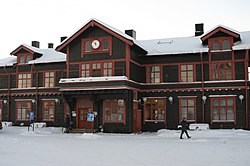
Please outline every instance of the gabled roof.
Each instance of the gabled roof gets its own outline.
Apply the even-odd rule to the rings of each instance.
[[[128,35],[113,27],[94,18],[91,19],[81,26],[81,28],[79,29],[69,37],[64,40],[56,49],[57,51],[61,51],[63,49],[72,41],[76,38],[82,33],[90,27],[96,26],[105,31],[118,38],[128,44],[131,45],[135,44],[140,47],[145,50],[142,46],[141,47],[139,42],[138,44],[137,41],[135,39]]]
[[[219,32],[222,32],[227,34],[233,37],[234,38],[234,42],[240,41],[241,40],[240,37],[240,33],[237,31],[233,29],[227,27],[223,25],[219,25],[215,27],[206,33],[201,36],[201,39],[203,43],[207,43],[208,38]]]
[[[21,45],[11,53],[11,55],[15,55],[22,49],[23,49],[31,53],[36,53],[41,54],[41,57],[35,59],[28,62],[28,64],[48,63],[59,62],[66,62],[66,54],[59,52],[55,51],[55,49],[51,48],[46,49],[42,49],[31,46],[24,44]],[[13,57],[11,57],[0,60],[0,66],[13,66],[16,62],[17,64],[17,57],[15,56]]]

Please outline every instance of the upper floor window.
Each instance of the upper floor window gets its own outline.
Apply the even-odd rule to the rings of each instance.
[[[229,80],[233,79],[232,63],[229,61],[227,62],[213,62],[212,65],[212,80]]]
[[[18,82],[18,88],[30,88],[31,86],[31,74],[27,73],[22,73],[24,74],[18,74],[18,80],[17,78]]]
[[[161,67],[159,66],[151,66],[147,68],[148,72],[147,73],[148,77],[147,75],[148,82],[153,83],[160,83],[161,81]]]
[[[232,38],[228,37],[216,37],[218,38],[213,38],[209,40],[209,47],[212,51],[225,50],[230,50],[232,46],[233,40]]]
[[[28,63],[31,59],[31,55],[27,54],[23,54],[19,56],[19,64],[23,64]]]
[[[224,40],[222,45],[222,49],[225,50],[229,50],[231,46],[230,47],[230,42],[228,40]]]
[[[111,37],[100,37],[96,38],[92,38],[82,39],[82,54],[97,53],[105,53],[109,52],[110,55],[111,53]]]
[[[180,82],[194,82],[194,76],[195,74],[194,69],[194,65],[188,65],[184,64],[186,65],[180,65]]]
[[[91,52],[91,42],[90,41],[86,41],[85,46],[85,52]]]
[[[80,74],[81,77],[96,77],[109,76],[113,76],[113,63],[111,62],[97,62],[95,63],[85,63],[81,65],[81,69]]]
[[[212,119],[213,122],[228,121],[234,121],[235,117],[235,101],[234,97],[214,97],[216,98],[211,98],[211,105],[212,111],[211,109]]]
[[[25,62],[25,56],[21,56],[20,59],[20,64],[26,63]]]
[[[53,72],[45,72],[44,77],[45,75],[45,80],[44,78],[45,82],[45,87],[54,87],[55,85],[55,73]]]
[[[220,49],[220,45],[218,41],[214,41],[212,45],[212,50],[219,50]]]

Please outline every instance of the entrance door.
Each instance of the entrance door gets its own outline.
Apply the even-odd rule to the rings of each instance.
[[[92,113],[92,109],[88,107],[84,107],[82,108],[78,108],[78,128],[87,129],[92,129],[93,127],[93,122],[91,122],[87,121],[87,117],[88,113]]]
[[[93,127],[94,123],[92,122],[87,121],[87,117],[88,113],[93,113],[93,107],[92,103],[93,104],[91,100],[87,99],[78,99],[77,108],[77,127],[81,129],[93,129]]]

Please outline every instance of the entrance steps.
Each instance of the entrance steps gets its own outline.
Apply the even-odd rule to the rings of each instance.
[[[99,131],[96,129],[71,129],[67,132],[65,129],[64,133],[95,133]]]

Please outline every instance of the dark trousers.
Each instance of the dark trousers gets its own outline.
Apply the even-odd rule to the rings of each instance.
[[[187,130],[182,130],[180,137],[181,139],[184,133],[185,133],[188,138],[190,138],[190,136],[188,134]]]

